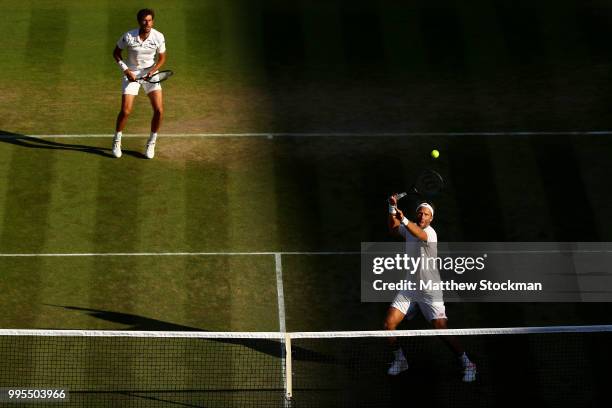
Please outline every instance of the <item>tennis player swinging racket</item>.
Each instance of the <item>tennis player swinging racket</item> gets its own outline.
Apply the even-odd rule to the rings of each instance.
[[[419,312],[430,322],[435,329],[447,329],[447,317],[444,303],[439,296],[423,290],[404,290],[398,293],[388,309],[384,324],[385,330],[396,330],[399,324],[405,319],[411,319]],[[400,194],[394,194],[388,199],[389,205],[388,225],[390,233],[401,236],[408,242],[417,242],[430,243],[434,245],[423,245],[424,256],[436,258],[437,254],[437,234],[431,225],[434,218],[434,207],[426,201],[420,202],[416,207],[414,221],[409,220],[397,206]],[[462,367],[462,382],[475,382],[477,372],[476,365],[469,359],[457,337],[453,336],[439,336],[457,357]],[[443,178],[433,170],[425,170],[419,177],[413,188],[415,193],[433,195],[439,193],[443,187]],[[393,354],[393,360],[388,370],[388,375],[397,375],[408,369],[408,363],[403,351],[396,337],[389,337],[389,344]]]

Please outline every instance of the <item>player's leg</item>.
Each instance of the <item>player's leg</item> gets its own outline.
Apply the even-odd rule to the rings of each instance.
[[[129,116],[132,112],[135,98],[136,95],[128,94],[124,94],[122,97],[121,109],[117,117],[116,126],[116,132],[122,132],[127,122]]]
[[[127,122],[128,118],[132,111],[135,98],[136,95],[123,93],[122,98],[121,109],[117,117],[116,124],[115,133],[113,141],[113,145],[112,149],[113,155],[117,158],[121,157],[122,154],[121,149],[121,144],[122,132]]]
[[[158,132],[162,123],[163,113],[163,100],[161,87],[157,84],[149,84],[152,88],[147,94],[150,100],[153,110],[153,116],[151,122],[151,132],[146,145],[145,154],[147,158],[152,159],[155,153],[155,146]],[[157,85],[157,87],[153,86]]]
[[[446,344],[459,360],[462,366],[463,372],[462,380],[465,382],[471,382],[475,380],[476,376],[476,365],[470,361],[463,346],[457,336],[440,336],[441,340]],[[448,320],[445,313],[445,307],[443,302],[432,302],[430,303],[423,303],[419,304],[424,315],[431,323],[434,329],[439,330],[443,330],[448,329]]]
[[[388,309],[383,326],[385,330],[392,330],[390,331],[396,330],[399,324],[401,323],[405,316],[405,313],[393,306],[390,306]],[[388,337],[390,345],[395,346],[397,343],[397,337]]]
[[[153,109],[153,115],[151,123],[151,132],[156,134],[161,126],[163,115],[163,101],[161,88],[157,90],[154,90],[148,93],[149,98]]]
[[[388,309],[384,323],[384,330],[396,330],[400,323],[409,315],[410,317],[414,315],[415,304],[411,305],[410,301],[406,295],[400,292],[396,297]],[[408,363],[396,337],[389,337],[388,340],[389,347],[393,354],[393,361],[388,371],[388,375],[397,375],[408,369]]]
[[[456,356],[464,355],[465,351],[461,343],[456,336],[439,336],[442,340]],[[444,330],[448,328],[447,322],[447,318],[440,318],[431,320],[431,323],[434,329],[440,330]]]
[[[122,132],[127,122],[129,115],[131,114],[135,98],[138,94],[140,87],[140,82],[132,82],[128,80],[128,78],[124,76],[122,80],[122,98],[121,109],[117,117],[116,124],[115,133],[113,141],[112,153],[117,158],[122,157],[121,144]]]
[[[388,337],[388,343],[393,355],[393,360],[388,370],[388,375],[397,375],[408,369],[408,363],[396,337]],[[404,318],[405,314],[400,310],[392,306],[388,309],[384,324],[384,330],[396,330],[398,326]]]

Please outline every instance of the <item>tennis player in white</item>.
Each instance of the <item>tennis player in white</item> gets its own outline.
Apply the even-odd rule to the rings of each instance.
[[[159,83],[154,84],[144,81],[140,83],[136,78],[148,77],[158,71],[164,64],[166,60],[166,49],[164,35],[153,28],[155,15],[153,9],[143,9],[138,11],[137,16],[139,28],[128,31],[119,39],[113,52],[113,56],[124,75],[122,85],[123,90],[122,97],[122,106],[117,118],[112,150],[113,155],[117,158],[122,157],[121,144],[122,132],[132,111],[135,98],[138,94],[141,85],[150,99],[153,110],[153,116],[151,122],[151,132],[145,147],[145,156],[150,159],[154,158],[157,135],[161,124],[163,112],[162,89]],[[122,60],[122,53],[123,49],[127,49],[127,63]]]
[[[445,311],[445,306],[440,294],[427,293],[423,291],[400,291],[388,309],[384,324],[385,330],[395,330],[404,319],[412,319],[419,310],[435,329],[447,329],[447,317]],[[437,243],[437,234],[431,225],[434,215],[434,208],[426,202],[419,204],[416,209],[415,222],[409,221],[397,207],[397,198],[394,194],[389,200],[389,207],[388,226],[391,233],[400,235],[407,241],[431,243]],[[462,381],[471,382],[476,379],[476,365],[470,361],[456,336],[439,336],[455,354],[461,362],[463,369]],[[388,371],[388,375],[397,375],[408,369],[408,364],[405,356],[396,338],[392,336],[389,340],[394,355],[394,359]],[[423,249],[425,257],[437,257],[436,245],[424,245]]]

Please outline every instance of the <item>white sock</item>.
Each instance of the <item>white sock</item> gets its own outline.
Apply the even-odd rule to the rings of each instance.
[[[399,348],[393,351],[395,359],[396,360],[400,360],[405,359],[405,357],[401,348]]]
[[[147,143],[155,143],[157,138],[157,133],[155,132],[151,132]]]
[[[117,131],[116,133],[115,131],[114,141],[121,141],[122,135],[122,131]]]

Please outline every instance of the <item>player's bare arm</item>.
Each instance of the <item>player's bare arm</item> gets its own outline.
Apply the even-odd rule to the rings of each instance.
[[[122,50],[117,46],[115,46],[115,48],[113,52],[113,56],[116,62],[118,63],[123,60],[122,55]],[[130,81],[136,81],[136,78],[134,74],[127,68],[123,71]]]
[[[404,224],[409,233],[421,241],[426,242],[427,242],[428,238],[427,233],[415,223],[405,219],[406,221],[402,223]]]
[[[390,233],[397,235],[399,235],[399,229],[402,224],[405,226],[409,233],[421,241],[427,242],[428,238],[427,233],[417,224],[408,220],[404,215],[404,214],[397,206],[397,201],[395,194],[389,198],[389,205],[395,209],[395,213],[389,212],[388,219],[388,225]],[[421,216],[417,211],[417,217]]]
[[[388,222],[388,226],[390,234],[399,234],[399,229],[401,217],[399,221],[396,216],[398,211],[397,206],[397,194],[393,194],[388,200],[389,205]]]

